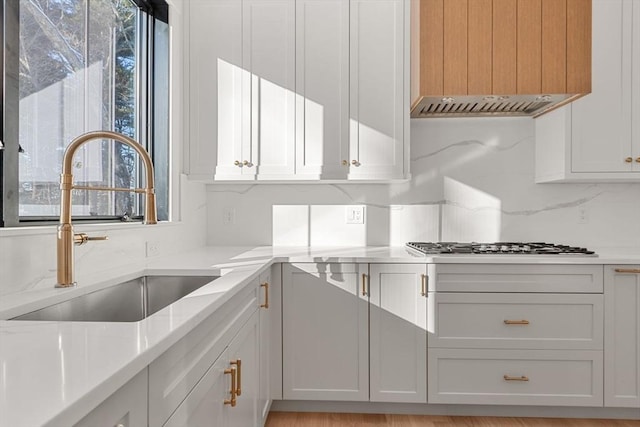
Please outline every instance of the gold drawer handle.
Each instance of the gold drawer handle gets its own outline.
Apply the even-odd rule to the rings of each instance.
[[[527,320],[523,320],[504,320],[504,324],[509,325],[528,325],[531,323]]]
[[[427,275],[423,274],[421,276],[421,296],[426,296],[427,294],[427,281],[428,279]]]
[[[265,300],[264,304],[261,304],[260,307],[261,308],[269,309],[269,283],[267,282],[264,283],[259,286],[262,287],[265,289]]]
[[[362,294],[363,296],[367,296],[367,292],[366,283],[367,275],[363,273],[362,276]]]
[[[625,162],[629,163],[633,162],[633,158],[631,157],[626,157],[625,160]]]
[[[617,273],[638,274],[640,274],[640,269],[628,268],[617,268],[614,271]]]
[[[529,381],[529,378],[526,376],[514,377],[506,375],[503,376],[503,377],[505,381],[518,381],[525,382]]]
[[[241,388],[242,388],[241,382],[242,370],[242,364],[240,359],[236,359],[238,360],[233,360],[229,363],[232,365],[236,365],[237,366],[236,377],[237,375],[236,384],[237,382],[236,392],[235,392],[237,396],[240,396],[242,392]]]
[[[237,402],[236,399],[236,367],[232,367],[224,370],[224,374],[230,374],[231,376],[231,388],[230,392],[231,396],[231,399],[225,399],[224,402],[225,405],[230,405],[231,407],[235,407]]]

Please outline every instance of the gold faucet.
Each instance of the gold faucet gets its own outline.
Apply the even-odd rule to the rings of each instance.
[[[90,240],[106,240],[108,237],[90,237],[83,233],[74,234],[71,222],[72,190],[76,189],[85,190],[120,191],[139,193],[145,193],[145,207],[144,224],[157,224],[157,219],[154,183],[154,171],[152,162],[148,153],[141,145],[131,138],[121,134],[109,131],[93,131],[78,136],[71,142],[64,153],[62,174],[60,180],[61,197],[60,214],[60,224],[57,230],[57,281],[56,288],[62,288],[75,286],[73,275],[73,244],[80,245]],[[80,146],[94,139],[110,139],[126,144],[135,150],[143,160],[146,172],[146,185],[144,189],[138,188],[122,188],[91,186],[81,186],[73,185],[72,163],[74,155]]]

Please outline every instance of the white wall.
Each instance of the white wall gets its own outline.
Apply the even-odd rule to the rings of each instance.
[[[465,119],[420,119],[411,121],[411,182],[388,185],[355,184],[333,185],[304,184],[288,185],[245,184],[229,185],[214,184],[207,187],[208,236],[207,243],[214,245],[272,245],[273,205],[339,205],[361,204],[367,207],[367,225],[356,234],[352,244],[385,245],[405,241],[406,228],[420,221],[414,241],[426,235],[445,241],[546,241],[597,248],[608,247],[640,248],[640,184],[534,184],[534,120],[529,118],[469,118]],[[326,220],[312,222],[308,235],[323,233],[323,245],[334,236],[336,244],[344,244],[345,226],[341,214],[335,214],[335,225],[327,224]],[[406,215],[406,227],[394,227],[392,218],[399,208],[391,205],[424,205],[431,216]],[[283,243],[282,232],[291,232],[286,223],[295,224],[294,217],[281,217],[283,208],[275,208],[279,213],[274,220],[279,231],[274,241]],[[234,224],[225,223],[224,211],[235,211]],[[437,207],[435,213],[427,207]],[[335,212],[344,212],[341,206]],[[403,236],[396,236],[395,229]]]

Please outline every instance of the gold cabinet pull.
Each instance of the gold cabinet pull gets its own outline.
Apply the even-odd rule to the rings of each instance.
[[[640,274],[640,269],[630,268],[617,268],[614,270],[616,273],[635,274]]]
[[[357,167],[360,166],[360,162],[357,160],[352,160],[351,164]]]
[[[509,325],[528,325],[531,323],[527,320],[523,320],[504,320],[504,324]]]
[[[242,165],[240,161],[239,160],[235,160],[234,163],[235,166],[240,166]]]
[[[625,160],[625,162],[630,163],[634,160],[633,159],[632,157],[626,157]]]
[[[236,359],[238,360],[232,360],[230,363],[237,366],[236,375],[236,392],[235,392],[237,396],[240,396],[242,392],[241,389],[242,388],[241,384],[242,368],[242,364],[240,359]]]
[[[269,283],[267,282],[260,284],[260,288],[261,287],[265,289],[265,300],[264,304],[262,304],[258,307],[268,309],[269,307]]]
[[[236,405],[236,367],[232,367],[224,370],[224,374],[230,374],[231,376],[231,388],[230,392],[231,396],[231,399],[225,399],[224,402],[225,405],[230,405],[231,407],[235,407]]]
[[[421,296],[426,296],[427,294],[427,284],[428,276],[425,274],[421,274]]]
[[[349,164],[350,163],[346,160],[342,160],[342,166],[348,166]]]
[[[245,166],[249,166],[250,164],[250,162],[246,160],[245,160],[241,163]]]
[[[638,163],[640,163],[640,157],[638,157],[634,160]]]
[[[367,296],[366,281],[367,276],[364,272],[362,275],[362,294],[363,296]]]
[[[526,376],[513,377],[513,376],[504,375],[503,377],[505,381],[518,381],[525,382],[529,381],[529,378]]]

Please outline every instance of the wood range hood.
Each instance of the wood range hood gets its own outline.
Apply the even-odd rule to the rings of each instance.
[[[591,92],[591,35],[592,15],[591,0],[412,0],[411,9],[411,117],[510,116],[538,116]]]

